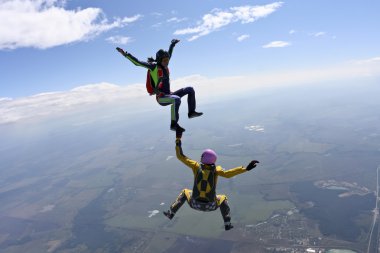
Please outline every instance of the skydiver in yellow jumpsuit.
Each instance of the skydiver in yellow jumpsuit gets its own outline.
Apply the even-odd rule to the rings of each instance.
[[[202,154],[200,163],[189,158],[183,154],[181,143],[181,139],[177,134],[176,143],[176,157],[187,166],[191,168],[194,176],[194,181],[193,190],[185,189],[180,193],[175,202],[171,205],[169,210],[162,213],[170,219],[173,218],[175,214],[184,203],[186,200],[191,208],[202,211],[213,211],[220,207],[221,212],[224,222],[225,230],[229,230],[233,227],[231,223],[230,210],[228,204],[226,195],[216,195],[216,188],[218,176],[229,178],[233,177],[236,175],[249,171],[254,168],[259,161],[253,160],[248,164],[246,168],[242,166],[227,170],[223,170],[221,166],[216,166],[215,164],[217,157],[216,153],[210,149],[206,149]]]

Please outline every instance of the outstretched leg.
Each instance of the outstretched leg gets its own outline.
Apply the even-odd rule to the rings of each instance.
[[[163,211],[164,215],[171,219],[173,218],[175,214],[184,203],[190,198],[191,194],[191,190],[187,189],[184,189],[179,195],[177,198],[170,207],[171,208],[167,211]]]
[[[233,228],[233,226],[231,223],[230,208],[228,204],[227,197],[224,195],[217,195],[217,203],[220,208],[223,219],[224,220],[225,230],[229,230]]]

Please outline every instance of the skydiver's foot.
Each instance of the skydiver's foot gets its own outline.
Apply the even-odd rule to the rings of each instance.
[[[227,231],[233,228],[233,225],[229,222],[227,223],[225,223],[225,230]]]
[[[175,214],[170,210],[166,211],[164,211],[163,214],[168,218],[171,220],[174,216]]]
[[[198,112],[194,111],[193,112],[189,112],[188,114],[188,118],[193,118],[198,117],[204,114],[202,112]]]
[[[182,133],[186,130],[177,124],[176,130],[174,131],[178,132],[177,131]]]
[[[180,126],[177,122],[173,121],[170,126],[170,128],[172,131],[176,131],[176,133],[181,132],[181,133],[185,131],[185,129]]]

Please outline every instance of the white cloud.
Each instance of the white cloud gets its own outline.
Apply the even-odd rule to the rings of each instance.
[[[243,143],[238,143],[234,144],[229,144],[228,147],[234,148],[243,146]]]
[[[375,57],[371,58],[362,60],[355,60],[349,61],[352,63],[360,65],[369,64],[376,63],[380,63],[380,57]]]
[[[289,31],[289,34],[293,34],[297,32],[296,31],[292,29],[292,30]]]
[[[267,44],[262,46],[264,48],[279,48],[289,46],[292,44],[290,42],[282,41],[274,41],[272,42],[271,42]]]
[[[198,22],[198,25],[194,27],[177,30],[173,33],[176,35],[181,35],[196,34],[189,38],[189,41],[191,41],[215,31],[223,27],[236,22],[241,22],[242,24],[254,22],[258,19],[265,17],[272,13],[282,6],[283,2],[276,2],[274,3],[265,5],[257,6],[248,6],[232,7],[225,11],[218,9],[213,10],[209,13],[203,16],[202,20]]]
[[[118,44],[125,45],[133,41],[133,39],[129,37],[117,36],[112,36],[106,39],[106,41],[107,41],[114,44]]]
[[[158,28],[162,26],[164,24],[161,22],[159,22],[152,25],[153,28]]]
[[[160,17],[164,14],[157,12],[152,12],[151,15],[155,17]]]
[[[154,216],[159,213],[159,210],[151,210],[153,211],[148,211],[149,215],[148,217],[150,218]]]
[[[327,35],[325,34],[327,33],[322,31],[320,32],[311,33],[310,35],[315,37],[319,37]]]
[[[137,15],[130,17],[125,17],[121,19],[121,23],[124,24],[132,23],[138,20],[143,17],[142,15],[138,14]]]
[[[366,76],[370,77],[375,76],[380,67],[380,56],[376,57],[375,57],[367,59],[356,60],[352,60],[347,63],[347,65],[352,65],[356,67],[357,69],[361,69],[365,72]]]
[[[65,0],[2,0],[0,3],[0,49],[15,49],[21,47],[33,47],[43,49],[70,43],[87,40],[101,33],[117,27],[122,27],[129,23],[134,22],[139,19],[142,15],[136,15],[132,17],[116,18],[113,22],[109,22],[100,8],[92,8],[69,10],[64,9]]]
[[[247,34],[245,34],[240,36],[236,39],[240,42],[249,38],[251,36]]]
[[[51,205],[47,205],[43,207],[40,211],[42,213],[48,212],[53,210],[55,207],[55,205],[49,204]]]
[[[171,18],[165,20],[167,21],[158,22],[152,25],[152,27],[157,29],[162,27],[163,26],[167,24],[179,23],[184,21],[187,19],[185,18],[181,18],[173,17]]]
[[[175,157],[173,156],[168,156],[166,159],[166,161],[168,161],[172,159],[173,158]]]
[[[247,76],[232,76],[213,78],[212,79],[197,75],[182,78],[172,81],[173,90],[174,90],[192,83],[197,93],[197,97],[201,103],[203,99],[207,102],[215,100],[220,100],[223,96],[230,97],[235,95],[231,93],[246,93],[258,88],[283,86],[315,84],[328,81],[345,80],[352,80],[358,78],[371,78],[380,76],[380,58],[376,57],[368,60],[360,60],[343,63],[336,65],[327,65],[321,68],[306,69],[288,70],[274,72],[270,72]],[[234,91],[228,88],[231,83],[234,83]],[[359,62],[364,62],[367,64],[356,64]]]
[[[15,99],[8,99],[0,101],[0,123],[7,123],[16,122],[20,120],[31,118],[36,118],[55,114],[76,109],[87,106],[92,106],[101,103],[105,103],[117,101],[132,101],[133,99],[144,101],[147,94],[143,85],[132,85],[125,87],[118,86],[113,84],[105,83],[101,83],[97,84],[92,84],[78,87],[69,91],[43,93],[27,97]]]
[[[2,97],[4,98],[0,98],[0,103],[3,101],[9,101],[13,99],[6,97]]]
[[[186,18],[180,18],[174,17],[167,20],[167,22],[171,23],[172,22],[179,23],[184,21],[188,19]]]
[[[271,72],[247,76],[229,76],[214,78],[209,78],[198,75],[189,76],[177,79],[172,81],[172,91],[187,86],[190,82],[196,91],[199,104],[220,101],[224,96],[228,98],[239,93],[246,93],[256,89],[271,87],[298,85],[317,84],[324,81],[351,80],[355,78],[380,77],[380,57],[372,57],[374,58],[359,60],[354,60],[334,66],[327,66],[317,69],[307,69],[289,70],[275,73]],[[31,118],[35,119],[46,116],[55,115],[62,112],[73,111],[88,107],[92,107],[109,103],[122,103],[126,110],[132,110],[127,106],[133,106],[142,110],[150,110],[159,109],[153,102],[154,99],[147,94],[143,83],[126,86],[122,86],[106,83],[99,83],[82,86],[68,91],[46,93],[38,94],[34,96],[14,99],[6,98],[0,99],[0,124],[16,122]],[[234,90],[230,89],[231,82],[234,83]],[[128,101],[127,105],[124,101]]]
[[[243,128],[249,131],[262,132],[266,131],[265,130],[264,127],[259,125],[251,125],[250,126],[246,126]]]

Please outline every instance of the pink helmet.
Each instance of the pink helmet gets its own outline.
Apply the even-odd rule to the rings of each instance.
[[[213,164],[215,163],[217,159],[217,155],[214,151],[210,149],[207,149],[203,151],[201,158],[201,162],[204,164]]]

